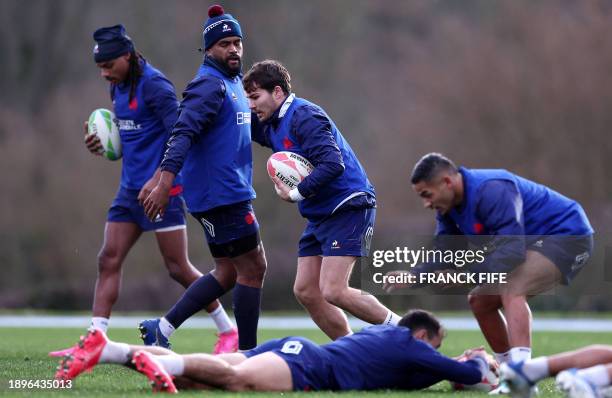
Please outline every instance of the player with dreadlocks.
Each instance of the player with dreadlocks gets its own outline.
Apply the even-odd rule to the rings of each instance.
[[[122,264],[129,250],[144,231],[155,231],[158,245],[166,267],[171,277],[186,288],[203,275],[189,262],[187,251],[187,238],[180,176],[176,179],[171,191],[170,203],[164,215],[150,222],[138,200],[138,195],[145,184],[153,175],[162,158],[165,146],[178,115],[178,103],[172,83],[137,51],[122,25],[97,29],[92,36],[96,42],[93,55],[102,77],[110,82],[110,93],[122,143],[123,165],[119,190],[109,210],[105,229],[103,246],[98,256],[98,272],[93,303],[92,327],[106,331],[112,308],[118,297],[120,285]],[[215,347],[215,353],[236,351],[238,337],[235,327],[218,301],[214,301],[206,308],[218,326],[220,339]],[[93,154],[101,154],[102,146],[96,135],[87,135],[87,122],[85,128],[85,144]],[[220,275],[230,281],[235,281],[235,274]],[[62,350],[51,355],[63,355],[71,350]]]

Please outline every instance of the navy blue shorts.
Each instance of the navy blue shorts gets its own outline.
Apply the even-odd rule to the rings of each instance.
[[[200,223],[204,230],[207,242],[213,257],[217,258],[226,257],[235,257],[245,253],[254,249],[258,246],[260,241],[259,234],[259,225],[254,212],[250,200],[237,203],[218,207],[202,212],[192,213],[192,216]]]
[[[563,276],[562,284],[567,285],[576,276],[587,262],[592,254],[594,243],[592,235],[584,236],[572,236],[551,235],[539,237],[527,246],[527,250],[537,251],[553,262],[561,272]]]
[[[136,224],[144,231],[151,231],[162,232],[185,228],[185,220],[184,203],[180,191],[180,186],[173,188],[173,191],[177,193],[170,196],[170,200],[163,217],[157,217],[154,221],[150,221],[144,213],[144,209],[137,200],[139,190],[135,190],[120,188],[108,211],[107,221],[112,222],[127,222]]]
[[[298,257],[317,256],[345,256],[364,257],[368,256],[375,223],[376,207],[357,209],[340,209],[322,222],[314,223],[309,221],[300,239]]]
[[[330,361],[328,362],[326,353],[323,348],[304,337],[293,337],[270,340],[251,350],[244,352],[245,356],[250,357],[267,352],[271,352],[279,356],[286,362],[290,369],[293,383],[293,390],[298,391],[323,390],[338,390],[333,374]]]

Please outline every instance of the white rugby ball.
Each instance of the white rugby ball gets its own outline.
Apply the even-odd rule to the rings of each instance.
[[[267,167],[268,175],[273,179],[277,179],[290,189],[294,188],[306,177],[311,173],[314,168],[308,160],[301,156],[295,153],[287,151],[281,151],[271,155],[267,162]]]
[[[481,382],[473,385],[466,385],[464,384],[451,382],[452,390],[473,390],[485,392],[489,392],[493,390],[498,387],[499,383],[499,377],[496,371],[489,369],[483,376]],[[467,361],[469,358],[465,355],[460,356],[462,357],[457,358],[458,361],[463,362]]]
[[[115,118],[114,113],[109,110],[102,108],[93,111],[90,116],[88,122],[88,130],[89,134],[97,135],[104,149],[103,156],[110,160],[117,160],[121,158],[122,154],[122,149],[119,131]]]

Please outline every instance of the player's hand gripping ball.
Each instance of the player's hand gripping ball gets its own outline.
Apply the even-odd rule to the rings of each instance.
[[[456,358],[459,362],[464,362],[476,356],[484,358],[489,365],[487,372],[483,376],[481,382],[473,385],[467,385],[459,383],[451,383],[453,390],[474,390],[486,392],[490,392],[499,386],[499,376],[498,371],[499,365],[491,355],[486,352],[483,348],[477,348],[475,349],[470,349],[465,351],[460,357]]]
[[[103,149],[102,155],[110,160],[117,160],[121,158],[122,154],[122,149],[118,126],[117,126],[114,113],[106,109],[101,108],[93,111],[88,120],[88,134],[97,136]]]

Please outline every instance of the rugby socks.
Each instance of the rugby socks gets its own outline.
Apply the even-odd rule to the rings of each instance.
[[[213,301],[224,294],[225,290],[214,277],[209,273],[201,277],[190,285],[179,300],[168,312],[164,317],[176,330],[184,321],[205,307]]]
[[[233,302],[234,314],[239,332],[239,350],[248,350],[256,347],[257,343],[257,329],[260,311],[261,293],[262,289],[248,286],[237,283],[234,288],[233,293]]]
[[[154,358],[166,371],[169,375],[174,376],[179,376],[183,375],[185,366],[184,362],[184,358],[180,355],[155,355]]]
[[[103,349],[100,356],[99,363],[104,363],[125,364],[130,361],[130,346],[127,344],[114,342],[109,340]]]
[[[510,351],[506,351],[508,352],[500,353],[494,353],[495,360],[500,364],[508,362],[510,362]]]
[[[531,359],[531,348],[529,347],[512,347],[509,352],[511,361],[514,362],[526,361]]]
[[[549,376],[550,376],[548,362],[548,357],[540,357],[532,360],[528,360],[524,362],[522,369],[523,372],[528,379],[534,382],[538,381]]]
[[[597,387],[604,387],[609,386],[611,381],[609,374],[605,365],[597,365],[592,367],[584,369],[578,370],[577,374],[588,381],[592,384]]]
[[[382,324],[382,325],[386,325],[397,326],[402,318],[400,316],[389,310],[389,311],[385,319]]]
[[[221,304],[219,307],[209,314],[213,320],[220,334],[221,333],[225,333],[233,330],[234,326],[232,322]]]
[[[163,318],[160,318],[159,327],[160,331],[164,337],[169,338],[174,332],[176,330],[165,317],[161,317]]]
[[[102,317],[92,317],[90,327],[90,329],[99,329],[106,333],[108,328],[109,320],[108,318]]]

